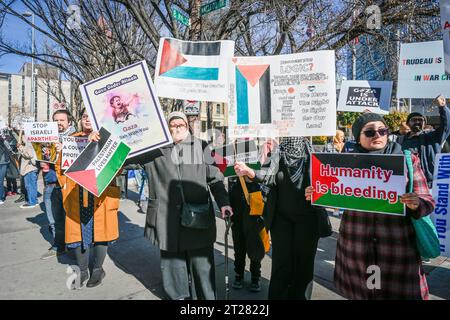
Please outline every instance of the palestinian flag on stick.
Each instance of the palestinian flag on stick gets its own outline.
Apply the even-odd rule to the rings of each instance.
[[[258,157],[258,150],[256,146],[255,141],[251,140],[234,144],[225,145],[225,146],[214,149],[212,153],[213,159],[214,157],[215,164],[224,175],[226,177],[236,176],[236,173],[234,169],[234,165],[236,161],[240,161],[245,163],[251,168],[255,170],[259,170],[261,166]]]
[[[90,142],[87,146],[71,166],[65,171],[65,175],[86,189],[97,197],[99,197],[111,182],[123,165],[130,151],[130,147],[117,138],[112,136],[111,133],[102,127],[99,132],[101,139],[97,142]]]
[[[404,194],[406,189],[406,177],[404,155],[378,155],[354,154],[313,153],[311,162],[312,184],[315,190],[312,200],[312,205],[335,207],[358,211],[373,212],[401,216],[405,215],[404,205],[400,201],[400,196]]]

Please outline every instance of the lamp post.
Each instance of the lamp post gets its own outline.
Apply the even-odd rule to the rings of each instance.
[[[32,55],[31,59],[31,95],[30,108],[31,116],[35,118],[36,121],[35,99],[35,79],[34,64],[34,60],[35,38],[35,31],[34,27],[35,23],[35,17],[34,13],[28,11],[21,14],[25,17],[31,17],[32,19],[32,24],[31,29],[32,33],[31,54]]]

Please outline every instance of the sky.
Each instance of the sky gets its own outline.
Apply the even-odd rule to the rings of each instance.
[[[31,27],[21,20],[15,17],[8,16],[6,19],[4,24],[1,28],[0,32],[8,41],[12,41],[14,43],[19,43],[30,50],[31,50]],[[31,62],[31,58],[14,55],[7,55],[0,58],[0,72],[14,73],[18,73],[23,64],[27,62]],[[13,5],[13,8],[19,12],[26,12],[27,9],[20,0]],[[36,32],[36,46],[39,47],[39,42],[42,42],[43,36]],[[36,23],[39,27],[40,24],[37,20]],[[32,19],[30,17],[26,19]]]

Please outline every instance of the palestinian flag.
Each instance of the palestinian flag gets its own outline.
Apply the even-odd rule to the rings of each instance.
[[[101,139],[97,142],[90,142],[87,146],[71,166],[65,171],[65,175],[86,189],[98,198],[108,186],[114,178],[123,165],[131,149],[127,145],[111,135],[111,133],[102,127],[99,132]]]
[[[186,42],[173,39],[164,39],[162,45],[161,61],[158,73],[161,77],[192,80],[199,80],[206,81],[219,80],[219,74],[221,54],[221,42]]]
[[[270,64],[264,64],[262,65],[235,65],[236,87],[237,123],[237,125],[260,124],[271,124],[271,101],[270,78]]]
[[[215,164],[224,175],[226,177],[236,176],[236,173],[234,169],[234,165],[236,161],[240,161],[245,163],[251,168],[255,170],[259,170],[261,166],[258,157],[258,151],[254,140],[239,143],[226,145],[222,147],[216,148],[212,151],[212,155],[215,162]]]
[[[401,216],[405,215],[404,205],[400,201],[400,196],[406,193],[406,179],[404,159],[404,155],[377,155],[355,154],[313,153],[311,162],[312,184],[315,190],[312,199],[312,204],[316,205],[334,207],[358,211],[373,212]]]

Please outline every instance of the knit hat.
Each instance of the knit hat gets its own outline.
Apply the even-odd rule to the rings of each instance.
[[[187,126],[188,125],[188,121],[186,116],[183,112],[177,111],[173,112],[171,112],[168,116],[168,123],[169,123],[174,119],[183,119]]]
[[[406,123],[408,124],[411,118],[416,117],[422,117],[424,120],[425,125],[426,123],[426,117],[424,117],[421,113],[417,112],[412,112],[414,113],[410,113],[407,117]]]
[[[385,120],[381,115],[373,113],[364,113],[355,121],[352,127],[352,132],[355,139],[355,140],[359,142],[359,139],[362,128],[368,123],[371,122],[381,121],[386,127],[387,125],[385,121]]]

